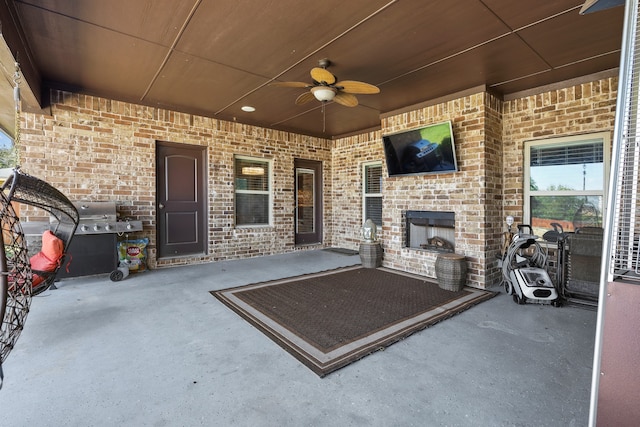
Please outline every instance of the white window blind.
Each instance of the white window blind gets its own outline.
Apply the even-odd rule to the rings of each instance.
[[[377,226],[382,227],[382,163],[374,163],[372,164],[365,164],[363,167],[363,222],[370,218]]]
[[[271,201],[271,190],[270,186],[271,178],[271,172],[270,161],[262,159],[256,159],[241,157],[235,157],[235,223],[240,226],[253,225],[266,225],[270,224]]]
[[[567,165],[594,163],[603,163],[603,148],[602,141],[590,142],[590,143],[567,146],[531,147],[531,155],[530,166],[536,166]]]

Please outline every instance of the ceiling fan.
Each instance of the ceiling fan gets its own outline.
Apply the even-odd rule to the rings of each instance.
[[[310,73],[313,82],[312,84],[292,81],[288,82],[274,82],[270,85],[283,87],[306,88],[310,90],[298,96],[295,102],[298,105],[302,105],[315,99],[324,103],[332,101],[348,107],[354,107],[358,105],[358,101],[355,94],[375,94],[380,92],[379,88],[371,84],[358,81],[352,81],[348,80],[340,81],[326,68],[332,63],[327,59],[321,59],[319,62],[319,67],[314,67]]]

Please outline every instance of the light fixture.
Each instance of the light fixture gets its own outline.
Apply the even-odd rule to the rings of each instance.
[[[264,168],[260,167],[242,167],[242,175],[243,175],[257,176],[264,175],[265,171]]]
[[[255,107],[246,105],[241,107],[241,110],[245,112],[255,112]]]
[[[335,88],[327,86],[316,86],[311,88],[311,92],[318,101],[324,102],[333,100],[337,92]]]
[[[506,222],[508,226],[509,232],[511,232],[511,228],[514,222],[514,220],[513,216],[507,216],[506,218]]]

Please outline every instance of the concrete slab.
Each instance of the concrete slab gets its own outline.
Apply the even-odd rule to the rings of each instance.
[[[513,304],[509,296],[500,295],[344,368],[322,379],[210,295],[208,291],[360,263],[360,258],[319,250],[250,259],[149,271],[113,283],[105,276],[62,280],[56,289],[35,297],[26,325],[17,345],[4,364],[5,382],[0,394],[0,425],[13,426],[302,426],[436,426],[580,426],[587,425],[596,313],[579,308]]]

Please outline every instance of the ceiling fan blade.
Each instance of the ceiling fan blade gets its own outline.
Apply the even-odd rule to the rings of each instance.
[[[345,80],[340,82],[336,86],[337,88],[346,93],[357,94],[376,94],[380,92],[380,89],[376,86],[366,83],[358,81],[349,81]]]
[[[316,82],[323,83],[323,82],[329,85],[333,85],[336,81],[336,77],[332,73],[327,70],[323,68],[315,67],[310,72],[311,76]]]
[[[286,87],[303,88],[310,87],[312,86],[307,83],[301,82],[287,81],[289,82],[273,82],[269,84],[271,86]]]
[[[358,101],[356,97],[353,95],[348,93],[342,92],[338,92],[334,98],[332,100],[344,106],[350,107],[354,107],[358,105]]]
[[[302,105],[307,103],[315,99],[314,95],[310,92],[306,92],[298,96],[298,97],[295,102],[296,105]]]

